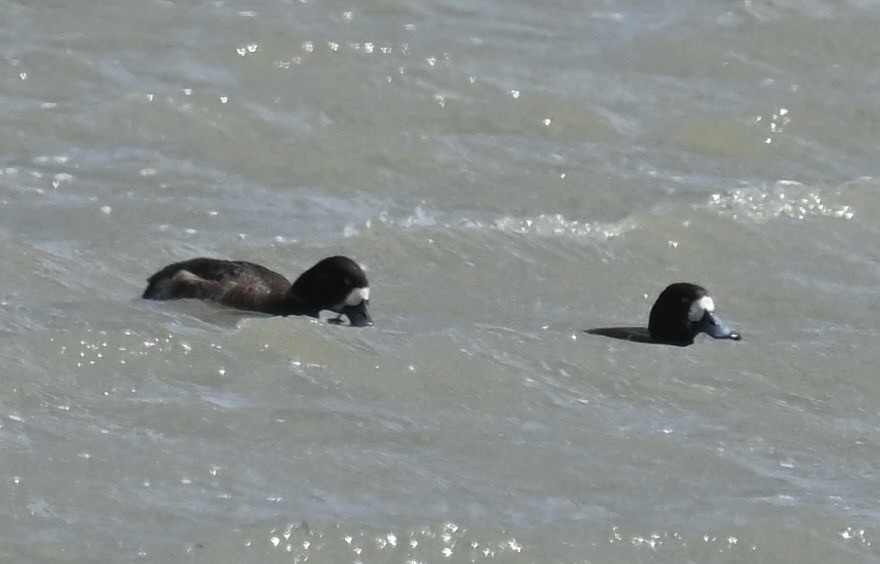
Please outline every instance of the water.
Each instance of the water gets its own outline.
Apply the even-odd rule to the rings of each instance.
[[[268,0],[258,4],[227,2],[0,3],[0,262],[0,354],[4,375],[0,401],[0,558],[10,561],[397,562],[878,561],[879,387],[876,376],[880,267],[877,162],[879,8],[872,2],[568,2],[387,0],[362,6],[344,2]],[[139,299],[147,276],[168,262],[203,255],[258,261],[291,277],[335,252],[351,255],[368,269],[375,327],[361,331],[310,320],[241,316],[206,304],[145,302]],[[720,315],[745,335],[741,343],[701,340],[690,348],[639,345],[583,334],[586,327],[644,323],[654,296],[673,281],[695,281],[710,288]]]

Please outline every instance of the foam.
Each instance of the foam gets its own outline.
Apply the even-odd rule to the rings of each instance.
[[[838,201],[840,194],[824,195],[822,189],[806,186],[793,180],[779,180],[770,188],[749,187],[712,195],[709,204],[709,208],[734,217],[746,217],[755,221],[764,222],[783,217],[801,220],[813,217],[823,217],[847,220],[852,219],[855,213],[851,206]]]
[[[483,216],[471,217],[457,213],[439,213],[426,210],[418,205],[412,214],[398,217],[384,211],[377,216],[376,220],[382,224],[408,229],[415,229],[429,227],[440,227],[449,229],[484,230],[523,235],[535,235],[543,237],[589,238],[609,239],[636,228],[636,224],[630,220],[612,223],[583,221],[568,219],[561,214],[541,214],[529,217],[501,216]],[[351,224],[345,227],[344,236],[351,237],[360,234],[362,228]],[[367,230],[373,228],[373,220],[367,220],[362,227]]]

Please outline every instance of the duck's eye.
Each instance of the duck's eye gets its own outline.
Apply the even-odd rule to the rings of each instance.
[[[349,287],[351,287],[353,284],[351,279],[349,278],[345,278],[344,280],[344,284]]]

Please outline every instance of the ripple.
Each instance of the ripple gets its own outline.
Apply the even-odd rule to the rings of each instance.
[[[854,218],[855,212],[852,206],[839,201],[839,194],[825,195],[821,189],[806,186],[798,182],[790,180],[779,180],[770,188],[749,187],[734,190],[730,192],[713,194],[708,204],[710,208],[735,218],[743,216],[759,222],[765,222],[782,217],[800,220],[813,217],[823,217],[847,220]]]
[[[543,214],[527,217],[489,215],[472,217],[458,213],[446,213],[427,210],[418,205],[410,215],[394,215],[387,212],[380,213],[375,219],[379,224],[407,229],[415,229],[431,227],[495,231],[503,233],[546,237],[587,238],[610,239],[637,228],[632,219],[616,222],[592,222],[576,219],[569,219],[561,214]],[[344,230],[345,237],[358,236],[362,229],[370,230],[375,226],[372,217],[360,226],[352,224],[347,225]]]

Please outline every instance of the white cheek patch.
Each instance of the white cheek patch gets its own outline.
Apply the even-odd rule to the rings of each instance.
[[[700,320],[706,312],[713,313],[715,308],[714,301],[709,296],[705,296],[693,303],[690,308],[688,317],[690,321],[695,322]]]
[[[346,298],[344,303],[348,306],[355,306],[359,304],[364,301],[368,301],[370,292],[369,287],[365,287],[361,288],[356,288],[351,291]]]

